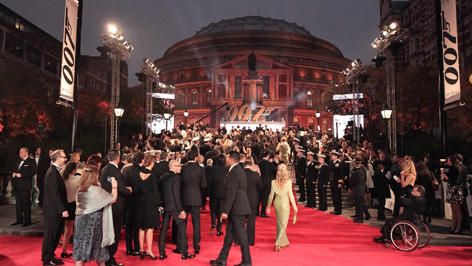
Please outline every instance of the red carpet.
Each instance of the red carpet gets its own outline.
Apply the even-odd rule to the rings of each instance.
[[[256,245],[251,250],[253,265],[385,265],[472,265],[472,247],[457,247],[431,246],[408,253],[398,251],[394,247],[387,249],[380,245],[373,242],[372,238],[378,235],[378,229],[364,224],[354,224],[351,220],[306,208],[300,206],[297,224],[293,225],[291,218],[287,231],[291,245],[280,252],[273,251],[275,238],[275,216],[263,219],[259,218],[256,223]],[[209,213],[205,211],[202,215],[202,230],[201,253],[194,259],[182,261],[179,255],[172,253],[173,245],[168,243],[166,252],[170,258],[163,261],[140,261],[138,257],[125,256],[125,250],[124,235],[120,245],[119,250],[116,256],[118,262],[123,262],[126,266],[145,265],[210,265],[209,260],[217,258],[222,245],[224,236],[216,237],[207,235],[211,227],[209,220]],[[42,238],[11,236],[0,236],[0,266],[26,265],[42,265],[40,259]],[[228,261],[228,265],[238,264],[241,260],[241,255],[239,247],[232,247]],[[154,254],[158,256],[156,232],[153,245]],[[76,265],[71,259],[65,259],[65,265]],[[189,219],[189,241],[191,242],[191,223]],[[189,251],[193,253],[192,243],[189,244]],[[60,254],[61,245],[56,251],[56,255]],[[92,262],[88,265],[97,265]]]

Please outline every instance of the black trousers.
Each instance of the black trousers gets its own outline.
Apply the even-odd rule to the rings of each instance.
[[[247,217],[247,236],[249,245],[254,245],[255,243],[255,224],[258,208],[259,207],[253,207],[255,208],[251,208],[251,215],[250,213]]]
[[[390,232],[393,225],[397,222],[401,220],[400,218],[389,218],[391,219],[387,219],[383,227],[381,228],[380,233],[381,233],[383,238],[385,239],[389,239],[390,237]]]
[[[120,238],[123,221],[123,211],[117,210],[120,208],[113,208],[113,222],[115,238],[115,243],[107,247],[108,253],[109,251],[110,259],[106,262],[110,263],[115,262],[115,260],[114,255],[115,255],[117,251]]]
[[[206,194],[206,189],[201,189],[202,197],[202,210],[206,210],[207,198],[206,196],[207,192]]]
[[[184,208],[187,215],[187,219],[185,219],[185,225],[187,225],[188,217],[188,216],[190,212],[192,218],[193,232],[193,246],[195,251],[198,252],[200,249],[201,230],[200,223],[200,207],[198,206],[186,206]]]
[[[31,191],[26,190],[22,190],[18,191],[18,189],[15,193],[16,205],[16,221],[22,223],[31,223]]]
[[[466,230],[470,230],[470,220],[469,209],[467,205],[467,201],[465,199],[464,201],[461,205],[462,214],[462,218],[461,229]],[[464,195],[467,195],[465,192]]]
[[[337,184],[333,185],[329,188],[331,188],[331,194],[333,202],[334,210],[334,211],[338,213],[342,213],[342,202],[341,189],[343,188],[338,188]]]
[[[65,220],[61,217],[57,217],[53,218],[45,218],[45,229],[43,238],[42,249],[42,256],[41,260],[44,262],[50,262],[54,257],[54,253],[58,245],[62,231],[63,231]]]
[[[364,202],[364,197],[355,196],[354,199],[355,205],[355,209],[356,219],[360,221],[363,221],[363,216],[365,203]]]
[[[318,188],[319,204],[319,209],[322,211],[326,211],[327,209],[327,186],[324,186],[320,184],[318,184]]]
[[[378,197],[378,204],[379,202],[378,208],[378,212],[377,219],[385,219],[385,208],[386,198],[384,197]]]
[[[226,234],[224,240],[223,247],[219,254],[218,259],[226,262],[228,255],[233,243],[233,234],[237,236],[241,250],[242,256],[242,264],[252,264],[251,259],[250,251],[248,243],[247,234],[245,224],[246,216],[229,216],[228,221],[226,228]]]
[[[401,189],[396,188],[392,188],[393,191],[395,196],[395,202],[394,206],[393,217],[395,217],[399,215],[400,204],[400,200],[402,193],[401,194]]]
[[[186,254],[188,252],[188,248],[186,226],[185,220],[178,218],[180,213],[175,211],[171,212],[164,212],[161,231],[160,232],[158,243],[159,253],[161,255],[165,255],[165,242],[166,234],[169,228],[171,216],[175,223],[177,228],[173,227],[172,230],[174,231],[178,231],[177,249],[182,251],[182,254]]]
[[[315,186],[314,181],[310,180],[307,180],[306,185],[306,197],[307,201],[306,206],[309,207],[315,208],[316,206],[316,201]]]
[[[211,224],[212,228],[215,228],[216,226],[217,232],[221,232],[222,226],[223,223],[222,223],[220,219],[222,211],[223,205],[222,203],[223,199],[211,198],[210,201],[211,220]]]
[[[260,212],[261,216],[267,215],[266,214],[266,210],[268,202],[268,198],[270,193],[270,188],[271,190],[270,183],[268,187],[264,186],[266,187],[263,188],[261,202],[261,210]]]
[[[139,240],[139,228],[137,227],[137,223],[136,216],[137,218],[136,208],[126,207],[125,211],[126,213],[126,218],[125,222],[126,228],[125,232],[126,240],[126,250],[129,252],[137,251],[138,252],[140,251]]]
[[[39,190],[38,201],[39,201],[38,205],[41,207],[43,206],[44,200],[44,177],[40,178],[41,177],[37,177],[37,185]]]
[[[300,201],[305,201],[306,197],[305,190],[305,178],[299,175],[297,175],[296,180],[299,189],[300,197]]]

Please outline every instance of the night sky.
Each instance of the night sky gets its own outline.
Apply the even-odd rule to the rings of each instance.
[[[281,19],[292,22],[304,27],[313,35],[330,42],[335,45],[343,52],[344,56],[352,60],[360,58],[364,64],[368,64],[376,52],[370,45],[379,33],[379,0],[240,0],[234,1],[210,0],[86,0],[84,4],[81,53],[85,55],[99,55],[95,47],[100,46],[100,34],[106,33],[106,26],[110,23],[114,23],[121,29],[124,36],[135,48],[129,59],[129,86],[139,84],[134,74],[138,71],[144,57],[155,59],[162,57],[167,48],[179,41],[193,36],[197,31],[213,22],[251,15]],[[0,0],[5,5],[56,38],[61,40],[63,34],[64,0]]]

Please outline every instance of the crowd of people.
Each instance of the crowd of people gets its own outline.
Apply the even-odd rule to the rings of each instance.
[[[348,190],[350,197],[349,203],[355,206],[354,224],[371,218],[368,208],[373,202],[378,207],[377,220],[385,220],[385,203],[388,198],[395,197],[393,217],[401,217],[405,199],[424,197],[424,205],[417,208],[426,223],[431,222],[431,210],[440,181],[447,181],[447,202],[451,204],[453,219],[450,232],[455,234],[470,229],[468,209],[465,199],[468,170],[460,153],[447,157],[447,165],[440,165],[428,155],[423,159],[394,154],[391,158],[384,150],[375,150],[368,141],[356,145],[345,139],[330,138],[327,134],[290,128],[280,131],[261,126],[255,130],[243,128],[214,129],[202,123],[191,127],[180,125],[177,129],[144,138],[140,133],[133,137],[128,148],[117,143],[103,159],[100,154],[91,154],[85,162],[81,162],[81,150],[71,154],[69,160],[63,150],[51,150],[44,156],[39,148],[30,158],[27,147],[20,148],[20,160],[14,169],[13,180],[16,198],[17,216],[14,225],[28,226],[31,222],[31,193],[33,185],[39,189],[39,204],[43,209],[45,224],[42,259],[44,265],[62,265],[62,260],[53,255],[63,232],[61,258],[72,257],[80,266],[94,259],[99,265],[123,265],[115,260],[122,228],[125,227],[126,243],[126,254],[144,259],[167,259],[165,239],[172,219],[172,242],[177,247],[172,250],[184,260],[193,258],[200,253],[201,226],[200,221],[201,211],[210,208],[211,224],[210,235],[224,236],[224,243],[218,258],[209,262],[213,265],[224,265],[233,242],[241,247],[242,265],[251,265],[250,246],[255,245],[255,229],[256,217],[271,217],[270,209],[273,202],[277,223],[274,250],[280,251],[289,245],[286,230],[292,205],[295,224],[299,203],[305,202],[305,207],[324,211],[328,210],[328,193],[331,198],[334,209],[331,214],[342,215],[342,190]],[[193,255],[189,251],[186,226],[190,215],[193,228]],[[155,229],[160,229],[158,244],[158,255],[154,254],[152,246]],[[68,253],[69,238],[73,234],[73,254]],[[227,220],[226,233],[222,231],[223,220]],[[296,193],[292,182],[298,186]],[[295,193],[301,195],[297,200]]]

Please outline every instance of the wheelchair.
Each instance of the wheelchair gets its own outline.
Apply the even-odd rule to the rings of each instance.
[[[397,249],[401,251],[408,252],[415,250],[417,248],[422,248],[428,245],[430,241],[430,231],[426,224],[423,221],[423,215],[415,215],[413,218],[413,222],[402,220],[395,223],[392,227],[390,233],[390,238],[389,243],[393,244]]]

